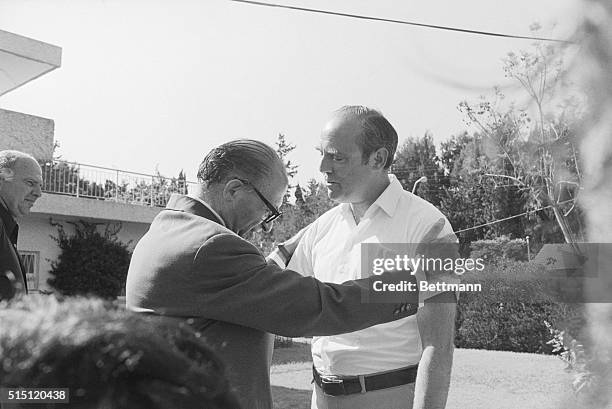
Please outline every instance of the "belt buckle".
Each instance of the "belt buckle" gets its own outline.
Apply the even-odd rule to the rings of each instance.
[[[321,375],[320,376],[322,384],[342,384],[343,382],[343,380],[342,379],[335,376]]]
[[[334,389],[339,387],[342,392],[342,394],[346,394],[344,383],[343,379],[339,378],[335,376],[330,376],[320,375],[321,382],[323,391],[331,395],[336,395],[335,391],[330,390],[326,391],[326,385]]]

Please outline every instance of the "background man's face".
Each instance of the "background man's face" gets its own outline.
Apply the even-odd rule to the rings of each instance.
[[[372,169],[362,161],[362,152],[356,141],[357,137],[364,131],[356,118],[340,116],[332,117],[323,130],[321,136],[319,149],[322,155],[320,167],[320,171],[324,173],[329,196],[332,200],[342,203],[358,203],[365,200],[369,181],[373,174]]]
[[[0,187],[0,196],[6,205],[12,216],[17,218],[29,214],[31,208],[37,199],[41,196],[42,174],[41,168],[37,162],[29,158],[19,158],[15,163],[13,169],[14,174],[12,180],[4,181]]]

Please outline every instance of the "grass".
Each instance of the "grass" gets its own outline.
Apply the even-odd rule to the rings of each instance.
[[[564,362],[553,356],[496,351],[456,349],[448,401],[446,409],[520,409],[524,408],[555,409],[570,404],[574,399],[571,389],[572,375],[564,371]],[[271,373],[274,409],[310,409],[311,386],[311,375],[310,344],[295,343],[291,348],[275,349]]]

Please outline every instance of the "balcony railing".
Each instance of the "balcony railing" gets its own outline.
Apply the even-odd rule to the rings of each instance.
[[[96,166],[82,164],[74,162],[54,161],[46,163],[41,163],[43,174],[43,182],[42,191],[48,193],[59,194],[147,206],[164,207],[172,193],[186,194],[190,186],[195,184],[184,179],[164,177],[160,175],[143,174]]]

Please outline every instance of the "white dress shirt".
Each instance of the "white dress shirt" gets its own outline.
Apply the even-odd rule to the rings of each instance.
[[[439,236],[453,234],[452,227],[440,211],[428,202],[404,190],[395,176],[389,174],[390,184],[365,213],[360,222],[356,224],[349,204],[343,203],[326,212],[312,224],[300,242],[291,259],[288,268],[326,282],[339,283],[368,276],[371,272],[362,273],[361,262],[361,243],[418,243],[434,224],[443,218],[445,224]],[[361,375],[397,369],[419,363],[422,352],[422,347],[415,315],[403,319],[340,335],[313,337],[312,344],[313,363],[320,373],[338,375]]]

